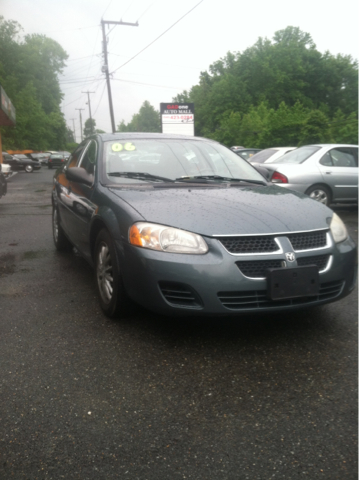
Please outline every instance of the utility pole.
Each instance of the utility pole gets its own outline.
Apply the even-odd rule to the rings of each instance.
[[[106,75],[107,86],[110,112],[112,129],[112,133],[116,132],[115,124],[113,106],[110,82],[109,71],[108,60],[107,47],[107,43],[105,31],[105,24],[123,25],[132,26],[138,26],[138,22],[134,23],[130,23],[119,21],[106,21],[102,19],[101,22],[103,38],[103,48],[104,60],[105,64],[103,65],[102,70]]]
[[[89,113],[90,120],[90,124],[91,134],[93,134],[94,133],[93,128],[91,112],[90,95],[91,93],[95,93],[96,92],[92,92],[86,91],[88,92],[81,92],[83,93],[87,93],[88,97]]]
[[[74,121],[75,119],[73,118],[69,120],[72,120],[73,124],[73,128],[74,138],[75,144],[76,142],[76,136],[75,125]]]
[[[85,109],[78,108],[78,109],[75,110],[79,110],[80,117],[80,121],[81,135],[81,142],[83,141],[83,137],[82,124],[82,118],[81,111]]]

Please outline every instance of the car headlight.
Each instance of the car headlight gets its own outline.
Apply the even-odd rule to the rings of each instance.
[[[338,243],[344,241],[348,236],[347,230],[343,222],[336,213],[334,213],[331,221],[330,228],[335,243]]]
[[[129,234],[129,241],[132,245],[172,253],[199,254],[206,254],[209,248],[203,238],[199,235],[186,231],[175,228],[144,222],[135,223],[130,229]]]

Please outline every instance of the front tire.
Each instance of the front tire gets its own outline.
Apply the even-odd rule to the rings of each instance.
[[[316,185],[318,186],[313,186],[309,188],[306,192],[307,195],[311,198],[327,206],[329,206],[332,200],[331,199],[331,193],[329,189],[325,186],[321,185]]]
[[[59,222],[59,218],[58,209],[55,207],[53,207],[52,221],[53,231],[53,238],[55,246],[58,251],[70,251],[73,247],[71,243],[66,236]]]
[[[109,232],[104,228],[97,236],[95,247],[95,272],[97,289],[99,294],[100,304],[103,311],[106,315],[111,318],[119,315],[125,313],[128,307],[128,299],[123,286],[119,264],[113,240]]]
[[[28,173],[32,173],[33,172],[33,168],[32,165],[26,165],[25,167],[25,171]]]

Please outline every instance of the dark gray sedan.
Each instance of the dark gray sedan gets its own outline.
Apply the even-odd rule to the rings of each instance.
[[[98,135],[84,141],[71,155],[66,164],[55,173],[52,199],[53,209],[53,234],[56,248],[62,251],[74,247],[94,268],[101,307],[109,317],[121,314],[129,298],[156,312],[172,315],[237,315],[243,313],[283,311],[324,304],[344,297],[354,289],[356,278],[356,248],[340,218],[327,207],[306,196],[270,184],[249,164],[232,151],[216,142],[202,138],[159,134],[118,133]]]

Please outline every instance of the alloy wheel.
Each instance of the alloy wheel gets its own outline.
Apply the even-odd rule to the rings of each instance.
[[[328,198],[327,194],[324,190],[320,189],[316,189],[312,191],[309,196],[313,199],[325,205],[328,205]]]
[[[113,279],[113,272],[112,261],[108,245],[102,241],[98,250],[98,255],[96,269],[96,273],[99,290],[103,301],[107,304],[112,300],[114,284]]]

